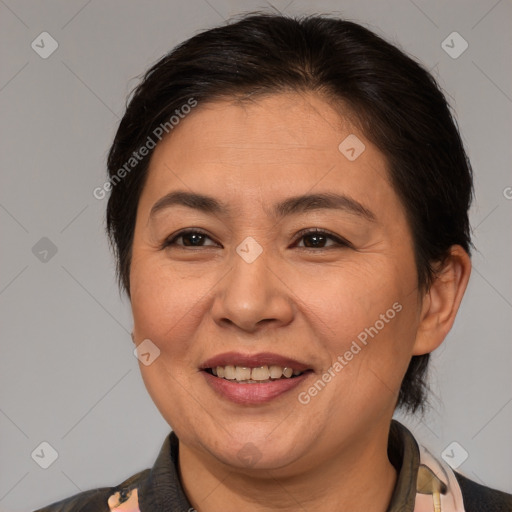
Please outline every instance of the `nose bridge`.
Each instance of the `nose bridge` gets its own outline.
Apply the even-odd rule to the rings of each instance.
[[[222,283],[221,288],[215,298],[212,311],[216,322],[227,321],[249,331],[257,328],[257,324],[263,320],[274,320],[278,323],[286,323],[290,321],[292,314],[292,310],[286,288],[276,277],[276,270],[271,268],[270,253],[266,250],[253,237],[248,237],[237,246],[232,259],[232,266]]]

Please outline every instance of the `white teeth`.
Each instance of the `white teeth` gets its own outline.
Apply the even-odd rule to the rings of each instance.
[[[220,378],[224,378],[228,380],[235,380],[239,382],[255,383],[267,381],[271,379],[279,379],[283,377],[290,378],[301,374],[303,372],[287,367],[282,367],[275,365],[252,368],[241,366],[226,365],[228,366],[219,366],[211,369],[213,374]]]
[[[273,365],[271,366],[270,367],[270,377],[274,379],[276,379],[281,378],[283,369],[282,367],[274,365]]]
[[[286,378],[290,378],[291,377],[293,373],[293,369],[287,367],[283,369],[283,374]]]
[[[262,367],[253,368],[251,372],[251,376],[252,380],[259,381],[268,380],[269,378],[269,371],[268,366],[260,366]]]
[[[235,378],[235,367],[231,365],[229,365],[224,367],[224,378],[230,380],[234,380]],[[218,368],[217,366],[217,372],[218,370],[219,366]]]
[[[237,381],[250,380],[251,378],[251,369],[246,367],[235,366],[235,378]]]

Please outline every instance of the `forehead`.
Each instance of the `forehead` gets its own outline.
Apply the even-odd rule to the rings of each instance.
[[[226,201],[240,202],[254,199],[263,204],[266,198],[296,195],[319,191],[333,191],[358,197],[361,203],[371,203],[378,199],[389,201],[394,192],[389,182],[385,158],[381,153],[350,120],[349,114],[345,115],[320,96],[312,93],[281,93],[246,101],[224,100],[200,104],[175,127],[172,132],[157,145],[151,158],[148,178],[143,196],[149,195],[154,199],[173,189],[188,189],[195,192],[213,192],[222,195]]]
[[[337,157],[340,133],[357,131],[351,123],[347,115],[342,115],[318,95],[311,93],[280,93],[241,100],[222,100],[200,104],[181,123],[171,135],[158,146],[154,153],[164,152],[166,146],[171,145],[177,156],[193,148],[201,151],[192,156],[207,158],[212,150],[216,158],[229,157],[230,162],[238,157],[240,164],[254,164],[262,159],[265,164],[292,158],[291,162],[314,158],[315,153],[328,153]],[[179,150],[184,138],[187,144]]]

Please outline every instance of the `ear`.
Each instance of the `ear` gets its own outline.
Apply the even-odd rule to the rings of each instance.
[[[459,245],[455,245],[450,248],[448,256],[437,271],[431,286],[424,294],[421,308],[420,319],[412,355],[420,355],[432,352],[442,343],[452,326],[468,283],[471,271],[471,260],[466,251]]]

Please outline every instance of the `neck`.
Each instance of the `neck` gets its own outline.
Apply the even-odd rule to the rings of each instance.
[[[214,458],[180,442],[179,455],[180,476],[184,490],[191,503],[198,512],[245,511],[257,512],[309,510],[340,510],[385,512],[388,507],[397,478],[396,471],[387,456],[388,430],[381,434],[369,436],[337,451],[330,450],[321,456],[315,455],[314,460],[321,460],[320,464],[295,462],[296,468],[284,467],[277,470],[242,470],[228,466]]]

